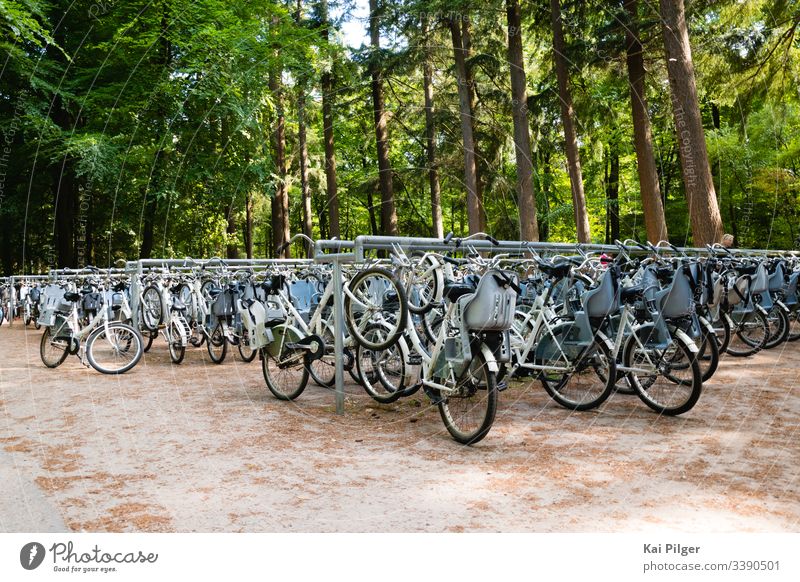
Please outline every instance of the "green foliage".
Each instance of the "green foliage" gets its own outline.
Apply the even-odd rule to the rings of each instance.
[[[296,4],[269,0],[180,2],[176,0],[109,2],[46,0],[0,0],[0,47],[6,64],[0,73],[0,136],[11,152],[3,168],[0,219],[10,226],[1,233],[3,271],[45,267],[54,261],[62,202],[72,195],[72,225],[87,224],[86,261],[106,265],[121,257],[135,258],[150,235],[153,255],[223,255],[229,243],[244,249],[246,200],[251,201],[255,255],[271,252],[270,200],[280,180],[271,142],[279,110],[285,112],[291,231],[302,231],[297,104],[300,86],[304,90],[315,237],[325,234],[327,210],[320,76],[325,71],[334,74],[334,127],[343,237],[377,231],[380,203],[368,62],[378,58],[383,71],[399,229],[402,234],[427,236],[432,232],[421,64],[429,57],[434,70],[437,159],[445,230],[467,233],[459,107],[448,19],[469,19],[472,43],[468,65],[475,80],[477,155],[489,232],[502,239],[520,236],[504,2],[389,0],[381,2],[382,50],[376,54],[345,48],[334,23],[326,42],[318,1],[303,2],[299,19]],[[797,2],[783,0],[688,2],[690,31],[711,164],[726,230],[737,235],[739,245],[790,247],[798,234],[800,124]],[[562,7],[592,237],[597,243],[606,240],[608,166],[612,156],[619,158],[620,237],[645,238],[625,64],[624,15],[620,2],[564,2]],[[536,196],[541,235],[552,241],[574,241],[575,229],[553,65],[549,5],[521,2]],[[674,134],[658,15],[640,2],[653,142],[670,237],[676,243],[690,242],[689,222]],[[267,83],[271,71],[282,71],[282,92],[273,95]]]

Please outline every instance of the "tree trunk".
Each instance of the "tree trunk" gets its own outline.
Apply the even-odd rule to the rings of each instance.
[[[551,14],[553,33],[554,58],[558,84],[562,123],[564,128],[565,144],[572,195],[577,237],[578,242],[587,243],[591,241],[591,236],[581,171],[580,156],[575,127],[574,110],[568,80],[568,64],[565,43],[563,36],[560,0],[551,0]]]
[[[237,228],[235,216],[235,208],[232,202],[226,209],[226,217],[227,223],[226,232],[227,236],[226,255],[227,259],[239,259],[239,251],[238,246],[235,241],[236,240]]]
[[[301,73],[297,83],[298,139],[300,154],[300,173],[302,204],[302,231],[308,238],[313,238],[312,204],[309,180],[309,170],[307,138],[305,112],[306,108],[306,77]],[[302,0],[297,0],[296,7],[295,20],[298,26],[302,26]],[[306,257],[310,259],[313,255],[313,245],[306,241],[305,245]]]
[[[380,53],[380,15],[378,5],[378,0],[370,0],[370,36],[372,52],[370,65],[377,155],[379,170],[379,179],[381,194],[381,231],[383,235],[397,236],[397,218],[393,190],[392,169],[390,164],[387,119],[382,88],[382,77],[381,66],[378,60]]]
[[[311,194],[309,182],[309,167],[306,130],[305,111],[305,107],[306,95],[304,86],[298,86],[298,137],[300,152],[300,172],[303,213],[303,234],[313,239],[312,205],[311,202]],[[313,245],[308,243],[305,245],[307,258],[313,257]]]
[[[464,166],[466,194],[466,201],[469,233],[473,234],[482,230],[481,206],[478,194],[478,182],[472,120],[472,111],[465,59],[465,53],[462,42],[460,22],[458,18],[454,18],[449,21],[452,39],[459,99],[459,105],[464,155]]]
[[[466,78],[466,88],[469,96],[470,110],[470,122],[472,127],[473,145],[476,169],[476,196],[479,209],[480,232],[486,232],[487,226],[483,197],[483,189],[481,161],[477,145],[477,136],[476,123],[478,115],[478,102],[473,69],[469,60],[472,53],[471,30],[471,22],[468,15],[464,14],[461,19],[462,46],[465,64]]]
[[[423,81],[425,105],[426,127],[426,149],[431,202],[432,228],[434,238],[440,238],[444,237],[443,226],[443,220],[441,204],[441,195],[436,158],[436,144],[434,110],[433,68],[431,61],[430,42],[428,38],[429,24],[427,15],[422,16],[423,37],[426,44],[423,66]]]
[[[337,188],[336,163],[333,124],[333,75],[331,70],[325,70],[321,77],[323,128],[325,155],[326,192],[329,223],[328,235],[331,239],[340,237],[339,202]],[[329,29],[328,4],[327,0],[321,0],[320,4],[321,32],[324,43],[327,44],[329,39]]]
[[[614,240],[619,240],[620,236],[619,205],[618,201],[619,195],[619,155],[616,144],[609,144],[609,150],[607,158],[606,171],[606,221],[607,225],[606,234],[606,244],[612,244]]]
[[[72,164],[65,159],[63,163],[54,167],[54,194],[56,247],[59,267],[75,267],[75,250],[74,239],[75,207],[76,195],[75,191],[76,185],[73,176]]]
[[[527,98],[521,28],[521,20],[519,0],[506,0],[506,7],[508,30],[508,57],[510,68],[512,99],[512,112],[517,169],[517,183],[521,240],[538,242],[539,238],[533,182],[533,167],[527,113]]]
[[[273,245],[276,251],[289,240],[288,191],[285,144],[285,115],[283,107],[283,101],[282,88],[280,82],[280,69],[269,72],[269,87],[276,105],[276,117],[274,121],[273,144],[274,157],[276,167],[277,181],[271,206],[272,210],[272,223]],[[287,245],[279,254],[277,258],[289,258],[290,250]]]
[[[660,10],[667,62],[667,68],[672,96],[673,113],[692,229],[694,246],[700,246],[722,241],[722,224],[709,164],[697,93],[683,0],[660,0]]]
[[[245,210],[246,212],[244,230],[245,248],[246,256],[249,260],[253,258],[253,205],[252,194],[248,188],[248,190],[245,195]]]
[[[625,0],[624,5],[629,17],[626,32],[627,67],[630,89],[632,114],[637,165],[646,231],[648,240],[654,243],[668,239],[667,229],[658,178],[658,174],[653,149],[651,129],[647,108],[645,78],[646,74],[643,57],[643,47],[638,36],[638,0]]]

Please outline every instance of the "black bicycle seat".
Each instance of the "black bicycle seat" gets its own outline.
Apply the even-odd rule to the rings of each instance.
[[[557,263],[548,263],[542,262],[538,263],[539,269],[548,275],[554,278],[559,279],[566,277],[570,272],[573,266],[572,262],[568,261],[562,261]]]
[[[67,301],[72,302],[76,302],[80,300],[82,296],[78,293],[72,292],[66,292],[64,295],[64,299]]]
[[[454,302],[459,298],[463,296],[474,292],[473,286],[467,284],[451,282],[449,282],[444,285],[443,293],[445,297],[452,302]]]

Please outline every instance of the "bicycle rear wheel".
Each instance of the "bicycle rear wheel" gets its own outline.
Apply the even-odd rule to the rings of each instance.
[[[469,445],[477,443],[487,435],[495,419],[498,396],[496,373],[489,369],[483,353],[478,351],[456,385],[454,394],[447,395],[439,402],[438,406],[442,420],[453,439],[462,444]]]
[[[91,366],[101,373],[114,375],[125,373],[134,367],[142,357],[143,351],[143,340],[139,332],[132,327],[119,322],[115,322],[98,328],[89,336],[86,346],[86,355]]]

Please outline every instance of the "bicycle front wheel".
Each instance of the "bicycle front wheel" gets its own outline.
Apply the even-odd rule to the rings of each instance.
[[[69,338],[65,337],[54,337],[52,331],[52,327],[46,327],[41,339],[40,346],[40,354],[43,364],[49,368],[56,368],[64,362],[69,352]]]
[[[769,337],[769,325],[765,316],[760,311],[755,310],[742,314],[733,313],[732,317],[734,325],[731,331],[731,338],[725,352],[735,357],[744,357],[752,355],[763,349]]]
[[[92,333],[87,340],[86,351],[89,364],[99,372],[113,375],[125,373],[134,367],[142,357],[143,351],[143,340],[141,334],[132,327],[119,322],[115,322],[99,328]]]
[[[702,388],[702,376],[697,356],[680,337],[674,335],[665,347],[649,347],[630,338],[625,347],[623,357],[624,364],[629,370],[627,374],[629,383],[636,391],[641,400],[649,407],[660,414],[675,416],[684,413],[691,409],[699,399]]]
[[[487,435],[495,419],[498,397],[496,373],[489,369],[482,351],[478,351],[455,386],[455,392],[444,397],[438,405],[442,420],[453,439],[462,444],[469,445],[479,442]]]
[[[344,298],[345,319],[349,330],[359,343],[370,349],[386,349],[398,340],[405,329],[409,312],[405,291],[390,271],[376,266],[358,273],[351,281]],[[382,325],[384,331],[378,334],[366,334],[370,324]]]
[[[276,398],[286,401],[295,399],[305,390],[309,376],[308,368],[305,363],[305,355],[302,351],[292,348],[290,344],[298,342],[302,338],[299,331],[295,328],[285,325],[272,328],[274,339],[269,345],[262,349],[262,371],[267,387]]]

